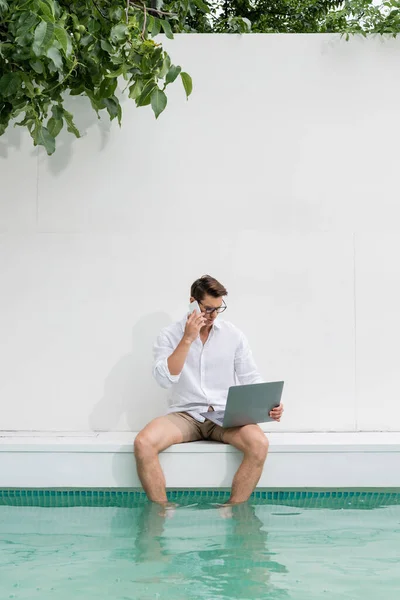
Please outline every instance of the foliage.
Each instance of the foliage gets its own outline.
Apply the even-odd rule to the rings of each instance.
[[[121,122],[122,113],[118,95],[117,81],[124,81],[124,89],[138,106],[151,106],[157,119],[167,105],[166,87],[180,77],[188,98],[192,90],[192,78],[173,63],[156,36],[161,32],[171,39],[176,32],[223,33],[271,32],[278,33],[343,33],[347,38],[351,34],[388,34],[396,36],[400,29],[400,0],[389,0],[379,4],[373,0],[0,0],[0,136],[4,133],[11,121],[20,118],[17,124],[28,128],[35,145],[43,145],[49,154],[54,153],[56,137],[63,127],[79,137],[72,115],[63,107],[66,94],[87,96],[96,112],[106,110],[111,118]]]
[[[125,88],[137,106],[151,105],[157,119],[167,104],[166,87],[180,77],[187,96],[192,92],[192,83],[189,74],[181,72],[181,67],[173,64],[161,45],[152,39],[162,31],[169,38],[173,37],[170,22],[149,4],[133,0],[14,0],[0,0],[0,136],[4,133],[11,120],[23,116],[17,124],[28,128],[35,144],[44,146],[49,155],[55,151],[55,138],[64,126],[76,136],[80,135],[74,123],[72,114],[64,108],[64,99],[67,92],[71,95],[87,95],[95,112],[106,110],[111,118],[121,122],[122,113],[117,90],[118,78],[125,80]]]
[[[364,35],[374,33],[396,35],[400,32],[400,0],[392,0],[381,2],[374,0],[205,0],[200,3],[191,3],[185,14],[182,6],[189,3],[184,0],[170,2],[164,2],[165,10],[179,12],[184,21],[172,21],[173,31],[179,31],[213,33],[245,33],[249,32],[258,33],[323,33],[334,32],[346,35],[358,33]],[[206,12],[204,4],[209,8]]]

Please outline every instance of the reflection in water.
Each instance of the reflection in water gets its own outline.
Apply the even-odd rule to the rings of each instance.
[[[277,600],[290,598],[287,592],[272,583],[273,573],[287,573],[286,567],[273,559],[272,555],[267,546],[267,533],[262,522],[255,512],[255,507],[246,503],[222,509],[211,505],[201,505],[194,507],[179,507],[174,511],[164,510],[157,505],[146,503],[141,510],[136,529],[134,559],[134,563],[153,565],[152,570],[145,569],[137,581],[141,583],[153,583],[174,584],[174,594],[170,588],[171,597],[167,592],[164,597],[214,599],[252,599],[265,598]]]

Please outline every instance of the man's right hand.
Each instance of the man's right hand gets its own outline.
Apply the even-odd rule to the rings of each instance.
[[[184,333],[184,338],[191,343],[196,340],[202,327],[206,324],[206,320],[202,313],[199,314],[195,309],[188,317]]]

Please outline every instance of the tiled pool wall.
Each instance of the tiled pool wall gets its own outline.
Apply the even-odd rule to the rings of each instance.
[[[0,489],[0,505],[15,506],[68,507],[80,506],[97,507],[114,507],[129,508],[148,501],[143,490],[137,489],[126,490],[110,489]],[[400,504],[400,489],[384,490],[346,490],[342,489],[332,490],[321,489],[299,490],[261,490],[254,491],[249,501],[254,504],[276,504],[308,508],[375,508]],[[172,489],[167,492],[168,499],[182,504],[224,502],[228,500],[230,493],[228,489],[209,490],[211,489]]]

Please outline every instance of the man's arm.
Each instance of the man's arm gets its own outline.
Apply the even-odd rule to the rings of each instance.
[[[235,371],[241,385],[244,385],[256,383],[263,383],[264,381],[258,371],[255,363],[247,340],[242,333],[241,339],[235,354]],[[280,421],[284,408],[282,403],[270,412],[269,416],[276,421]]]
[[[235,355],[235,372],[241,385],[245,385],[264,382],[264,381],[259,372],[255,363],[247,340],[245,336],[242,333]]]
[[[183,368],[192,343],[198,336],[201,328],[205,322],[205,318],[194,311],[188,318],[183,336],[175,350],[165,335],[160,334],[154,346],[154,360],[153,375],[161,387],[167,388],[178,381]]]

